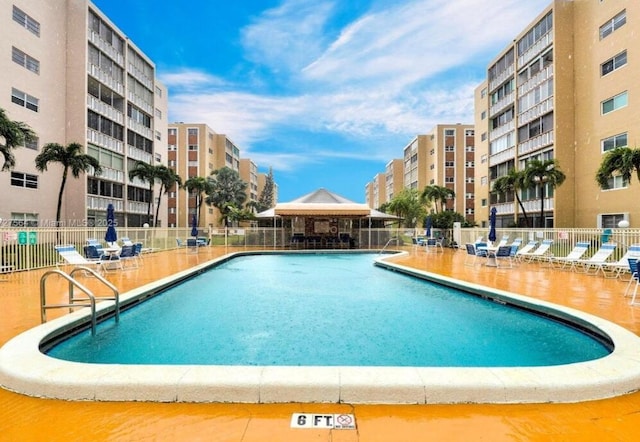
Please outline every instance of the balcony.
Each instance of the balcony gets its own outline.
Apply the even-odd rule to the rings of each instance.
[[[88,108],[103,116],[104,116],[116,122],[121,125],[124,125],[124,114],[113,107],[92,96],[93,95],[87,95],[87,104]]]
[[[554,143],[554,131],[550,131],[537,136],[532,138],[522,143],[518,144],[518,156],[524,155],[537,150],[541,148],[546,147]]]
[[[124,143],[121,141],[101,133],[93,129],[89,128],[87,130],[87,141],[91,143],[108,149],[115,152],[123,154],[124,152]]]
[[[129,158],[144,162],[149,164],[153,164],[152,155],[142,150],[129,145],[128,146],[127,154]]]
[[[518,57],[518,66],[521,67],[526,66],[533,58],[537,56],[547,47],[553,43],[553,33],[551,29],[549,32],[542,37],[523,54]]]
[[[552,96],[525,111],[518,116],[519,125],[523,125],[539,117],[548,113],[554,109],[554,97]]]
[[[489,112],[489,116],[493,116],[497,114],[508,106],[514,104],[514,99],[515,95],[513,91],[500,100],[490,107]]]
[[[497,87],[506,81],[509,77],[513,75],[515,71],[515,66],[511,65],[504,71],[491,81],[489,85],[489,91],[493,91]]]
[[[512,147],[492,155],[490,155],[489,160],[489,166],[492,166],[503,163],[507,161],[515,158],[515,147]]]
[[[108,204],[113,204],[114,210],[118,212],[122,212],[124,207],[124,202],[121,200],[115,200],[110,197],[103,197],[92,195],[87,195],[87,209],[94,210],[102,210],[106,211]]]

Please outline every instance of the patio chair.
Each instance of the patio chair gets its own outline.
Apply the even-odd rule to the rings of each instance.
[[[513,268],[513,261],[514,259],[512,253],[512,246],[506,245],[498,247],[498,248],[494,255],[497,268],[498,267],[505,267],[500,262],[506,262],[509,268]]]
[[[475,244],[471,243],[466,243],[465,246],[467,253],[464,264],[465,265],[475,266],[475,264],[477,260],[478,254],[477,256],[476,248]]]
[[[583,256],[590,247],[590,242],[586,241],[577,242],[569,254],[561,257],[549,256],[549,265],[561,269],[565,269],[568,265],[571,271],[578,260],[582,259]]]
[[[519,261],[522,261],[521,256],[530,253],[538,244],[538,242],[534,240],[530,240],[522,249],[519,249],[516,253],[515,259]]]
[[[629,269],[629,259],[640,259],[640,244],[631,244],[625,253],[617,262],[605,263],[601,264],[601,269],[605,278],[609,278],[614,279],[619,277]]]
[[[120,253],[119,258],[121,265],[121,269],[124,269],[125,265],[131,261],[133,268],[138,268],[138,257],[135,253],[135,245],[126,245],[122,247]]]
[[[549,250],[554,241],[550,239],[547,239],[542,241],[542,242],[536,249],[532,251],[527,252],[519,251],[520,260],[526,262],[531,262],[548,257],[550,253]]]
[[[604,243],[600,248],[593,256],[588,259],[580,259],[575,262],[573,269],[578,273],[597,274],[601,269],[603,264],[607,263],[609,258],[613,253],[617,246],[617,243]]]
[[[435,238],[427,238],[425,242],[426,249],[428,252],[432,251],[439,252],[443,252],[442,240],[439,240]]]
[[[631,274],[631,277],[626,287],[624,294],[625,298],[628,295],[632,285],[636,285],[635,286],[631,302],[630,302],[632,306],[635,302],[635,298],[637,293],[638,285],[640,285],[640,277],[638,273],[638,259],[630,258],[628,261],[628,267]]]

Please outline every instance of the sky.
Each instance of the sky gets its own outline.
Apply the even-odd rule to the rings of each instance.
[[[281,202],[288,202],[322,187],[361,204],[365,202],[365,187],[393,159],[402,157],[403,149],[416,135],[429,133],[435,125],[452,123],[473,124],[473,91],[485,78],[488,65],[552,0],[192,0],[185,2],[146,0],[94,0],[94,4],[143,52],[155,63],[159,80],[169,88],[169,122],[203,123],[233,141],[240,148],[241,158],[251,158],[265,174],[272,169]]]

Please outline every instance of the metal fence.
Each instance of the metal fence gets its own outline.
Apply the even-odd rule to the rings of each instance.
[[[94,238],[104,243],[105,228],[25,228],[0,228],[0,264],[2,272],[29,270],[54,266],[60,261],[53,246],[63,244],[73,244],[81,254],[88,239]],[[566,256],[578,241],[589,241],[593,246],[586,256],[591,256],[603,242],[616,242],[618,246],[614,258],[621,256],[631,244],[640,244],[640,229],[507,229],[499,228],[497,232],[498,239],[508,235],[509,242],[518,237],[524,241],[549,239],[554,240],[550,251],[557,256]],[[292,232],[285,228],[252,228],[222,228],[199,232],[199,236],[209,240],[210,247],[245,247],[269,249],[288,249],[291,245]],[[425,235],[423,229],[394,228],[364,229],[347,232],[353,240],[350,246],[354,248],[379,250],[397,245],[412,245],[412,237]],[[118,228],[118,238],[128,237],[131,241],[143,243],[144,247],[159,251],[178,248],[178,241],[191,237],[191,228]],[[434,229],[432,235],[445,238],[445,246],[460,247],[481,237],[488,238],[488,228],[467,228],[455,232]],[[316,248],[330,247],[329,243],[319,243]]]

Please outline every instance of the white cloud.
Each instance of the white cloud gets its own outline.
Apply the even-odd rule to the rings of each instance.
[[[171,118],[178,121],[206,122],[214,131],[227,134],[249,156],[284,171],[293,164],[299,165],[345,154],[345,147],[319,141],[282,139],[278,137],[286,126],[310,134],[336,133],[349,139],[361,139],[349,146],[349,155],[356,157],[390,157],[389,152],[404,146],[387,144],[392,135],[406,143],[415,135],[428,132],[438,123],[471,123],[473,116],[473,90],[483,78],[483,71],[490,59],[477,67],[477,59],[496,56],[516,34],[544,9],[549,0],[501,0],[498,12],[493,0],[434,0],[392,1],[387,9],[378,8],[347,25],[333,41],[329,41],[325,28],[339,6],[332,1],[312,0],[285,0],[280,7],[266,11],[242,32],[248,59],[282,72],[278,84],[291,84],[291,88],[281,93],[248,92],[243,83],[230,83],[202,72],[185,70],[164,75],[161,80],[170,87]]]

